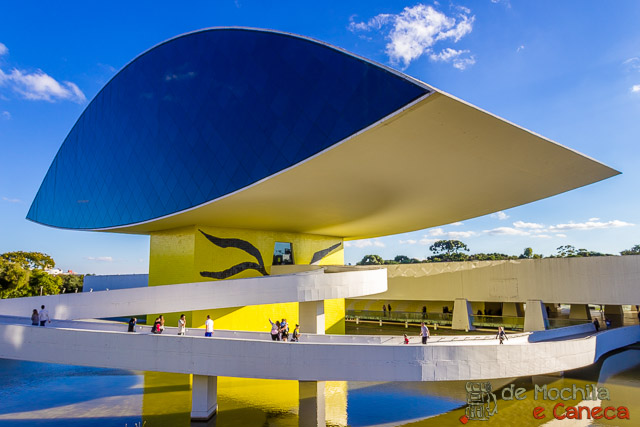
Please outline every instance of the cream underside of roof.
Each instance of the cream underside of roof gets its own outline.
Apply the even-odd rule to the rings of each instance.
[[[535,201],[610,177],[620,172],[444,94],[435,93],[411,107],[312,159],[245,189],[194,209],[137,225],[113,228],[106,231],[144,234],[193,224],[319,234],[355,239],[401,233],[460,221]]]

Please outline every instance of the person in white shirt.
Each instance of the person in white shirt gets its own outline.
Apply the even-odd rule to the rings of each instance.
[[[213,334],[214,324],[213,320],[211,319],[209,315],[207,315],[207,319],[205,323],[205,337],[212,337]]]
[[[186,319],[185,314],[182,314],[178,322],[178,335],[185,335],[186,331]]]
[[[420,335],[422,338],[422,344],[427,344],[427,340],[430,336],[430,334],[428,328],[423,321],[421,324],[421,330]]]
[[[41,308],[41,310],[39,314],[40,326],[45,326],[45,324],[48,320],[49,323],[51,323],[51,321],[49,317],[48,310],[46,310],[44,305],[42,305]]]

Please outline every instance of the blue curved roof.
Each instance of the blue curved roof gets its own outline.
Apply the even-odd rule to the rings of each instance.
[[[309,158],[372,124],[429,92],[426,88],[389,70],[322,43],[289,34],[251,29],[229,28],[205,30],[180,36],[157,46],[135,59],[116,75],[89,104],[64,141],[41,185],[27,216],[29,220],[56,227],[79,229],[102,229],[144,222],[195,207],[241,189]]]

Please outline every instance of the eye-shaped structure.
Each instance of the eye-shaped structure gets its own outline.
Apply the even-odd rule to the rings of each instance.
[[[46,175],[28,214],[28,219],[54,227],[139,233],[194,224],[314,233],[351,238],[398,233],[472,217],[539,199],[614,175],[616,171],[475,108],[407,76],[318,41],[279,32],[241,28],[216,28],[183,35],[161,44],[140,55],[116,75],[90,103],[65,140]]]

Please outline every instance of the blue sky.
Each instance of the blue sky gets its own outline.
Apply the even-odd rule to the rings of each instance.
[[[165,2],[10,2],[3,4],[0,31],[0,145],[2,156],[0,172],[0,252],[18,250],[43,251],[53,256],[59,267],[86,273],[136,273],[148,271],[149,237],[58,230],[31,223],[24,217],[57,150],[80,114],[103,85],[135,56],[162,41],[185,32],[213,26],[248,26],[281,30],[316,38],[395,68],[499,116],[596,159],[622,172],[620,176],[557,196],[496,214],[428,230],[347,243],[346,262],[354,263],[370,252],[390,258],[400,254],[423,258],[429,255],[428,245],[436,239],[458,238],[468,244],[472,252],[521,253],[525,247],[533,247],[535,253],[552,254],[558,246],[566,244],[613,254],[640,243],[640,204],[638,198],[640,147],[640,3],[635,1],[503,1],[487,0],[451,2],[381,1],[267,2],[263,1],[219,1]],[[500,183],[487,183],[500,192]]]

